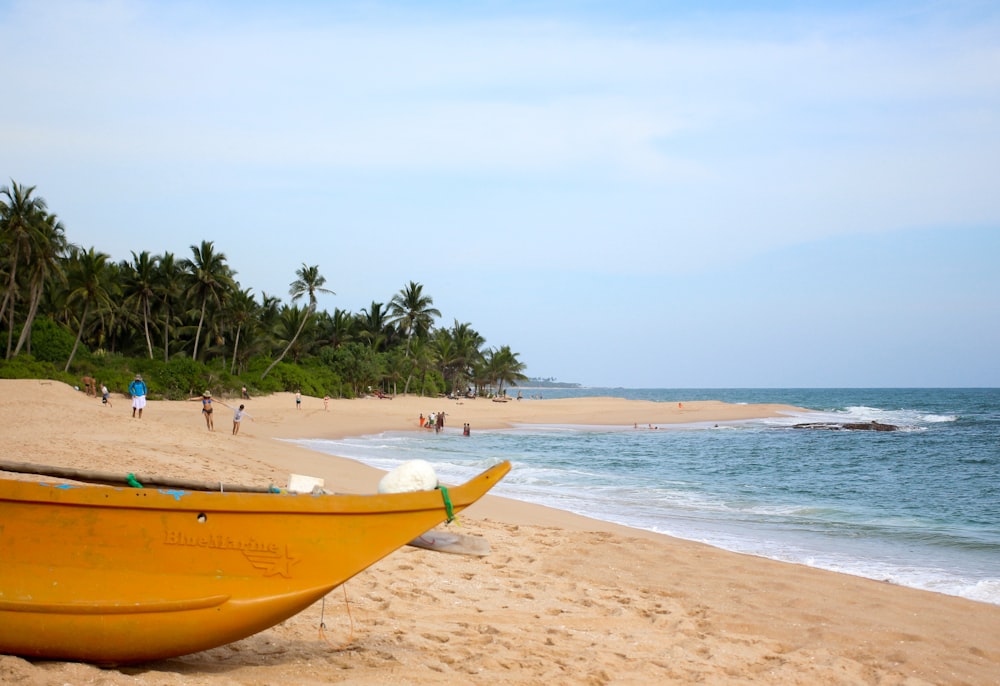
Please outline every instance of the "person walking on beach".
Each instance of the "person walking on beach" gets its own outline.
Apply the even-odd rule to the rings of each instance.
[[[214,426],[212,401],[212,393],[207,389],[201,396],[197,396],[189,399],[189,401],[201,401],[203,406],[202,411],[206,421],[206,426],[209,431],[214,431]]]
[[[329,402],[331,397],[327,394],[325,394],[323,399],[324,407],[324,411],[328,411]]]
[[[243,416],[249,417],[253,422],[253,417],[245,411],[245,405],[241,404],[238,409],[234,410],[232,435],[236,435],[239,433],[240,425]]]
[[[250,399],[246,385],[243,385],[241,391],[241,398],[245,400],[246,400]]]
[[[110,400],[110,394],[106,384],[101,384],[102,403],[110,408],[112,404]]]
[[[296,409],[299,410],[301,409],[301,403],[302,401],[301,396],[301,392],[297,390],[295,395]]]
[[[128,389],[132,402],[132,415],[134,419],[138,411],[138,418],[141,419],[143,410],[146,405],[146,397],[148,390],[147,386],[143,380],[141,374],[136,374],[135,378],[130,384]]]

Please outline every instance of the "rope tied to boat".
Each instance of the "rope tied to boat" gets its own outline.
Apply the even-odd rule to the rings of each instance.
[[[453,507],[447,487],[439,485],[438,488],[441,492],[445,507],[447,516],[447,522],[451,524],[455,519]]]
[[[129,473],[126,480],[129,485],[134,488],[143,488],[143,485],[138,481],[133,473]]]
[[[325,613],[325,604],[326,596],[322,598],[319,628],[319,636],[336,651],[342,651],[348,649],[354,641],[355,629],[352,615],[346,589],[346,582],[341,585],[344,598],[344,603],[349,623],[349,636],[346,642],[339,645],[335,645],[328,639],[326,634]]]

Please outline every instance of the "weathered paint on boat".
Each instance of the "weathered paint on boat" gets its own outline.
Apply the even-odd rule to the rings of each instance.
[[[238,493],[71,485],[0,479],[0,652],[32,657],[118,664],[166,658],[211,648],[249,636],[293,616],[345,581],[448,518],[443,490],[385,495],[334,495]],[[446,492],[455,513],[474,503],[511,469],[505,462]]]

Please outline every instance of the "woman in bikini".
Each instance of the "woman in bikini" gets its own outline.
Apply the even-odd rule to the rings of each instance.
[[[206,421],[206,425],[209,431],[214,431],[213,411],[212,402],[212,395],[210,391],[206,390],[201,396],[194,397],[189,399],[191,401],[201,401],[203,406],[202,411]]]

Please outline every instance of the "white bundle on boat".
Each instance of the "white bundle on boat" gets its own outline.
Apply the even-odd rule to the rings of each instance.
[[[384,494],[410,492],[436,489],[439,484],[434,468],[426,461],[417,459],[405,462],[393,469],[382,478],[378,486],[378,492]]]

